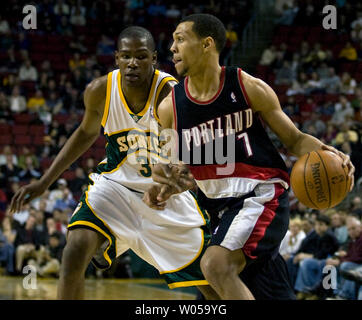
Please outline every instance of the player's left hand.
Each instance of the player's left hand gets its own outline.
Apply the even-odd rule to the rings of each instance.
[[[166,201],[174,194],[177,193],[168,185],[164,185],[160,184],[158,185],[154,185],[149,188],[149,190],[144,193],[143,200],[149,207],[154,209],[157,210],[164,210],[166,205]]]
[[[192,175],[189,171],[186,165],[180,164],[158,164],[153,167],[152,172],[152,179],[156,182],[163,184],[169,185],[173,189],[178,191],[179,193],[195,187],[195,183],[194,179]]]
[[[354,185],[354,176],[355,168],[350,159],[350,156],[345,154],[342,152],[331,146],[326,145],[322,145],[322,149],[325,150],[331,151],[332,152],[339,156],[343,161],[343,162],[342,166],[348,168],[348,178],[351,179],[350,191],[353,189]]]

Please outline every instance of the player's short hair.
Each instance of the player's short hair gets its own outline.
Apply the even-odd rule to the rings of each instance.
[[[182,19],[180,23],[190,21],[194,23],[192,29],[200,38],[204,38],[209,36],[213,38],[215,42],[216,48],[219,53],[224,49],[226,41],[226,30],[224,24],[216,17],[212,15],[208,14],[192,14]]]
[[[120,43],[122,39],[127,38],[133,38],[144,39],[144,37],[147,41],[147,44],[150,51],[155,51],[155,42],[153,37],[151,33],[146,29],[142,27],[136,26],[131,26],[126,28],[119,34],[117,44],[119,50]]]

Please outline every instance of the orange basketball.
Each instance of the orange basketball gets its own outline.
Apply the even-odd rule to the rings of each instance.
[[[322,209],[331,208],[337,205],[345,198],[349,191],[352,180],[348,178],[348,167],[342,168],[343,161],[338,155],[326,150],[317,150],[304,155],[294,164],[291,174],[291,187],[298,200],[308,207],[316,209]]]

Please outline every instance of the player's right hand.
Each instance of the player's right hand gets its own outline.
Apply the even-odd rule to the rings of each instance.
[[[22,187],[15,193],[11,200],[9,213],[12,214],[21,211],[22,207],[34,199],[40,196],[47,188],[40,180],[38,180]]]
[[[193,177],[191,173],[190,173],[185,165],[174,165],[160,164],[156,164],[152,170],[152,178],[155,182],[166,185],[170,186],[172,189],[176,190],[180,193],[187,190],[195,187],[195,182]]]

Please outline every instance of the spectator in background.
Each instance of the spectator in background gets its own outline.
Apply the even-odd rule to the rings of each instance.
[[[224,65],[228,65],[229,64],[229,60],[231,57],[232,53],[236,47],[238,42],[238,36],[236,31],[235,31],[232,23],[228,23],[226,29],[226,42],[224,50],[222,54],[223,56],[222,60]]]
[[[37,81],[38,77],[38,73],[36,68],[32,65],[30,59],[26,59],[24,63],[21,66],[19,70],[19,77],[21,81]]]
[[[2,222],[2,228],[0,228],[0,262],[5,263],[6,271],[9,275],[13,274],[15,270],[14,266],[14,262],[15,250],[14,243],[16,236],[16,230],[11,227],[11,221],[9,217],[5,217]]]
[[[362,219],[362,201],[361,196],[358,196],[358,195],[354,197],[353,198],[351,202],[350,209],[350,214],[355,216],[359,218],[360,219]]]
[[[287,91],[286,94],[288,96],[299,94],[304,94],[306,93],[308,78],[306,74],[307,73],[301,72],[298,74],[298,78],[293,80],[292,85]]]
[[[313,125],[315,129],[315,136],[319,138],[323,136],[325,134],[326,130],[326,126],[325,122],[320,119],[320,113],[316,112],[312,112],[310,118],[303,122],[302,129],[303,132],[307,132],[307,128],[311,125]]]
[[[54,210],[59,210],[63,212],[64,211],[68,209],[75,209],[75,208],[77,204],[73,197],[73,195],[70,189],[66,188],[63,190],[62,197],[57,199],[56,200],[54,206]]]
[[[38,112],[40,108],[42,108],[45,104],[45,99],[41,90],[36,90],[35,95],[31,97],[28,101],[27,106],[29,111],[32,112]]]
[[[44,60],[41,65],[40,68],[40,73],[44,73],[46,74],[48,78],[50,78],[54,77],[54,72],[51,67],[50,61],[48,60]]]
[[[273,63],[276,57],[276,47],[273,45],[271,45],[271,46],[265,49],[262,54],[261,60],[260,60],[259,64],[265,66],[271,66]]]
[[[44,141],[42,145],[38,147],[36,152],[39,156],[41,160],[44,159],[50,159],[54,157],[57,153],[58,149],[56,146],[56,141],[54,140],[49,136],[44,136],[43,141]]]
[[[16,58],[14,46],[11,46],[7,51],[7,61],[3,63],[2,64],[0,67],[0,71],[5,73],[6,72],[17,73],[19,66],[19,64]]]
[[[74,7],[73,6],[70,19],[70,23],[75,26],[84,26],[86,25],[85,12],[82,12],[82,8],[78,5]]]
[[[295,218],[291,220],[289,225],[289,229],[281,243],[279,252],[283,257],[287,261],[299,248],[302,242],[306,235],[304,231],[302,229],[302,222],[299,218]]]
[[[97,55],[113,55],[114,53],[115,48],[114,45],[114,41],[113,41],[104,34],[102,34],[101,38],[97,45]]]
[[[72,72],[76,69],[81,69],[85,67],[85,60],[81,58],[81,57],[79,53],[80,52],[76,52],[72,55],[74,56],[69,60],[69,68],[70,68]]]
[[[69,188],[74,195],[79,194],[81,189],[82,191],[84,190],[84,186],[86,186],[88,181],[87,177],[84,172],[84,169],[80,167],[77,167],[75,170],[75,177],[71,182],[69,186]]]
[[[324,62],[320,64],[320,65],[316,70],[316,71],[318,74],[318,75],[321,80],[322,81],[329,78],[330,77],[330,73],[328,65]]]
[[[55,15],[60,16],[66,15],[67,17],[70,13],[70,9],[68,4],[63,1],[65,0],[57,0],[56,4],[54,6],[53,10]]]
[[[69,44],[69,49],[70,47],[73,53],[77,52],[82,53],[87,53],[88,51],[87,47],[85,45],[85,36],[82,34],[75,34],[77,35],[73,35],[71,42]]]
[[[13,163],[13,159],[12,155],[7,155],[6,158],[6,162],[5,164],[0,166],[0,181],[2,186],[7,186],[12,180],[17,179],[21,169],[18,166]]]
[[[26,156],[25,161],[25,169],[21,170],[19,173],[19,179],[22,181],[27,182],[32,179],[35,178],[37,179],[38,178],[42,175],[41,174],[38,170],[37,171],[33,164],[33,160],[31,156]]]
[[[0,35],[7,34],[10,32],[10,29],[8,21],[1,16],[3,15],[0,15]]]
[[[325,264],[325,259],[327,259],[329,255],[333,255],[339,248],[338,242],[333,233],[329,230],[330,222],[330,218],[325,215],[319,215],[316,220],[315,227],[315,235],[307,241],[303,241],[299,249],[293,259],[293,264],[299,264],[298,271],[294,288],[298,292],[297,297],[298,300],[306,299],[314,289],[316,289],[319,284],[322,277],[322,271]]]
[[[64,247],[62,244],[64,236],[58,232],[53,232],[49,237],[49,242],[45,248],[41,252],[39,257],[38,262],[33,261],[28,263],[35,265],[37,271],[39,275],[43,277],[52,276],[58,277],[60,268],[60,264]]]
[[[349,217],[347,220],[347,225],[348,233],[351,239],[347,252],[343,251],[339,251],[333,258],[327,259],[326,265],[331,265],[339,268],[342,275],[344,271],[352,270],[358,268],[362,266],[362,230],[361,221],[354,217]],[[337,300],[346,299],[354,300],[357,298],[356,293],[355,282],[347,280],[342,277],[340,277],[337,290],[335,291]]]
[[[322,86],[325,88],[326,92],[326,93],[333,94],[339,93],[341,89],[341,85],[342,85],[340,77],[336,74],[335,70],[332,66],[331,68],[330,66],[328,76],[325,78],[321,79]]]
[[[52,211],[56,208],[57,202],[57,200],[61,200],[62,202],[71,203],[74,201],[72,194],[68,188],[67,187],[67,181],[62,178],[57,181],[57,185],[56,188],[51,191],[49,195],[48,202],[49,205],[51,209],[50,211]]]
[[[359,109],[361,105],[362,99],[362,88],[358,88],[358,86],[355,90],[355,96],[351,102],[351,105],[355,111]]]
[[[3,148],[1,153],[0,154],[0,166],[6,164],[7,162],[7,156],[10,155],[12,159],[12,163],[16,165],[17,165],[18,161],[17,155],[13,153],[12,149],[10,145],[5,145]]]
[[[6,94],[2,91],[0,91],[0,123],[7,123],[13,120],[13,118],[12,113],[10,109],[10,101]]]
[[[341,82],[341,93],[344,94],[354,94],[355,90],[357,86],[356,80],[352,78],[350,74],[348,72],[344,72],[342,75]]]
[[[166,6],[160,0],[156,0],[156,1],[151,3],[148,7],[147,10],[147,14],[154,17],[163,16],[165,16],[166,12]]]
[[[168,18],[175,20],[179,18],[181,14],[181,12],[176,4],[171,4],[169,8],[169,9],[166,10],[165,15]]]
[[[307,95],[312,94],[324,93],[325,89],[324,89],[322,81],[321,81],[317,72],[312,72],[311,75],[310,79],[308,80],[306,85],[305,92]]]
[[[283,64],[282,69],[281,67],[278,71],[277,69],[275,83],[277,85],[291,85],[293,81],[295,78],[294,73],[290,65],[290,62],[288,61],[284,61]]]
[[[68,36],[71,37],[72,35],[72,25],[70,24],[67,16],[63,15],[60,19],[60,23],[58,23],[56,29],[57,33],[64,36]]]
[[[40,245],[45,245],[43,237],[38,237],[38,234],[35,228],[35,224],[36,220],[33,215],[29,215],[24,227],[20,227],[17,231],[17,235],[15,240],[16,254],[16,272],[21,273],[24,262],[31,258],[37,259],[37,255],[40,249]]]
[[[93,171],[96,165],[95,162],[94,158],[90,157],[86,159],[85,163],[84,170],[87,176]]]
[[[23,112],[27,110],[27,106],[25,97],[24,96],[20,94],[20,87],[18,86],[14,86],[10,97],[10,110],[14,113],[19,113]]]
[[[345,142],[350,142],[354,143],[358,142],[358,133],[355,131],[351,129],[351,125],[350,122],[343,122],[340,127],[340,131],[338,132],[334,141],[333,142],[334,145],[339,146],[343,144]]]
[[[61,99],[58,97],[57,93],[53,91],[53,92],[50,93],[48,98],[46,100],[45,105],[48,110],[54,115],[60,113],[63,107],[63,103]],[[48,125],[50,124],[49,122]]]
[[[299,271],[300,264],[303,260],[312,258],[319,259],[326,259],[329,254],[333,254],[338,248],[338,242],[332,232],[328,230],[330,223],[329,216],[321,215],[317,217],[314,225],[314,229],[310,230],[306,230],[312,223],[308,220],[304,220],[303,229],[305,231],[306,235],[297,252],[287,260],[287,265],[293,287],[296,281]],[[299,276],[301,278],[305,272],[305,268],[304,267]],[[298,285],[297,291],[302,291],[301,286]]]
[[[332,142],[335,138],[337,134],[337,131],[334,125],[333,124],[328,122],[325,133],[322,138],[323,141],[327,144],[333,144],[333,142]]]
[[[338,241],[340,247],[345,245],[347,243],[348,237],[348,232],[347,227],[345,224],[345,215],[341,213],[343,212],[336,211],[332,209],[333,210],[331,216],[331,229]]]
[[[62,210],[58,209],[54,209],[53,213],[53,217],[55,224],[55,225],[57,232],[62,233],[60,234],[66,235],[67,231],[67,223],[64,223],[64,215]]]
[[[357,59],[357,50],[352,46],[351,42],[348,41],[345,45],[341,50],[338,56],[338,58],[342,61],[356,61]]]
[[[39,168],[39,161],[37,155],[34,154],[27,146],[23,146],[22,149],[21,153],[18,158],[18,165],[21,169],[25,169],[26,167],[26,157],[31,157],[34,168]]]
[[[340,97],[339,95],[339,100],[335,105],[335,112],[331,118],[331,122],[336,125],[339,126],[345,122],[353,118],[354,114],[354,111],[350,103],[347,98],[343,95],[341,95]]]

